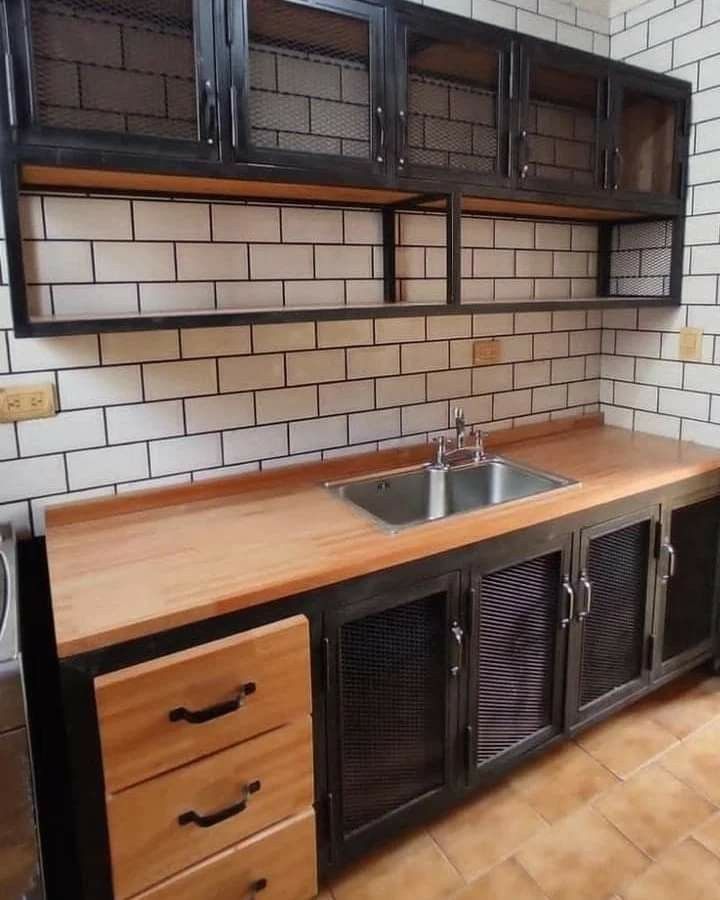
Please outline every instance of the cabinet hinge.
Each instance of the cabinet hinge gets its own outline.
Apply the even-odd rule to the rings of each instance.
[[[655,526],[654,549],[654,556],[656,560],[660,558],[662,542],[662,525],[661,521],[656,521]]]
[[[323,681],[325,694],[328,695],[330,691],[330,675],[331,671],[330,656],[330,640],[325,636],[322,640],[323,654],[322,662],[323,668]]]
[[[654,659],[655,642],[656,638],[655,634],[648,634],[647,649],[647,655],[646,666],[650,671],[653,667]]]

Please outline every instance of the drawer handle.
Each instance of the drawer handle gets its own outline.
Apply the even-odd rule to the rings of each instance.
[[[250,795],[259,791],[261,787],[261,781],[254,781],[245,786],[243,793],[243,799],[239,802],[217,812],[204,816],[192,811],[185,812],[178,817],[178,824],[182,826],[189,824],[194,824],[202,828],[209,828],[237,815],[246,809],[248,801]]]
[[[256,692],[256,685],[253,681],[243,685],[235,698],[198,710],[189,710],[184,707],[179,707],[170,711],[168,715],[170,721],[175,722],[183,720],[192,724],[202,724],[212,720],[229,714],[238,710],[244,705],[245,697]]]
[[[260,892],[267,888],[268,882],[266,878],[261,878],[251,883],[250,888],[250,896],[251,900]]]

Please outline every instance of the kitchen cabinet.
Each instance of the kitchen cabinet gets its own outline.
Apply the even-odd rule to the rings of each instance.
[[[328,770],[331,855],[335,858],[349,858],[384,833],[432,806],[451,790],[453,775],[453,749],[456,732],[457,689],[463,667],[464,635],[459,612],[460,573],[453,572],[397,586],[386,593],[352,602],[327,615],[325,636],[328,698]]]
[[[693,664],[696,659],[710,652],[717,618],[717,576],[718,542],[720,535],[720,499],[715,495],[701,494],[691,498],[684,498],[668,506],[663,523],[663,536],[660,548],[661,568],[655,626],[656,648],[654,673],[657,678]]]
[[[576,601],[571,625],[566,708],[567,724],[572,728],[635,694],[648,684],[650,671],[647,651],[655,592],[655,531],[659,513],[656,506],[581,530],[579,537],[576,571]]]
[[[451,20],[446,16],[427,10],[398,12],[395,22],[397,108],[397,168],[399,173],[411,176],[448,179],[461,179],[467,183],[490,184],[507,182],[510,83],[512,42],[508,34],[474,22]]]
[[[324,0],[310,3],[288,0],[229,0],[232,79],[230,88],[232,145],[236,159],[312,168],[334,166],[366,173],[384,171],[386,161],[387,117],[384,83],[384,8],[357,0]]]
[[[563,697],[568,628],[573,609],[574,592],[570,582],[571,536],[567,535],[557,540],[542,541],[526,548],[522,557],[509,553],[473,569],[470,597],[468,721],[466,736],[468,744],[468,778],[471,783],[482,778],[484,773],[544,743],[563,730]]]
[[[27,143],[100,152],[107,150],[201,160],[218,159],[218,127],[213,4],[199,0],[59,0],[17,0],[6,4],[12,56],[10,119],[14,119]]]

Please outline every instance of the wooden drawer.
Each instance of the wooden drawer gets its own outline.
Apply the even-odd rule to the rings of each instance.
[[[315,823],[313,810],[309,810],[272,827],[154,887],[138,896],[135,900],[216,900],[220,898],[250,900],[256,885],[257,900],[308,900],[317,894]]]
[[[108,797],[107,808],[114,885],[116,899],[128,897],[285,818],[313,806],[313,772],[311,718],[305,718],[221,752]]]
[[[111,793],[311,713],[309,634],[307,618],[298,616],[99,677],[94,681],[106,788]]]

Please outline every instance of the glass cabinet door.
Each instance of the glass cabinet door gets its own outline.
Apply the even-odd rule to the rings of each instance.
[[[299,165],[328,165],[328,157],[335,157],[343,166],[381,167],[385,160],[385,112],[382,91],[382,10],[360,2],[309,4],[287,0],[246,0],[243,42],[246,50],[233,58],[233,139],[238,157]],[[238,92],[238,85],[243,85],[242,97]]]
[[[124,144],[129,150],[213,158],[217,152],[217,127],[212,5],[197,0],[28,0],[24,25],[28,55],[28,91],[21,99],[21,126],[30,128],[38,138],[54,145],[92,147],[110,144],[114,150]]]
[[[526,51],[523,58],[521,100],[516,162],[520,183],[535,188],[583,192],[600,188],[601,124],[600,107],[606,79],[600,69],[574,63],[571,52],[558,59],[548,59],[544,53]]]
[[[425,18],[418,15],[419,24],[404,24],[400,27],[398,44],[400,48],[398,131],[398,169],[406,174],[420,174],[425,170],[460,176],[466,181],[492,181],[507,175],[504,167],[507,128],[505,96],[508,76],[509,48],[484,36],[481,28],[473,32],[470,22],[463,35],[441,28],[426,27]]]
[[[677,98],[654,93],[635,85],[623,84],[616,89],[617,100],[615,140],[612,152],[612,188],[619,191],[670,196],[678,196],[681,188],[678,161],[678,137],[684,105]]]

